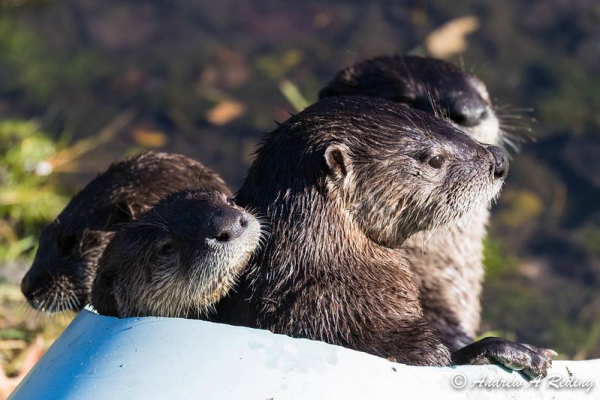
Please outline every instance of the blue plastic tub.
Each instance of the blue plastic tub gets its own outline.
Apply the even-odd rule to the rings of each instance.
[[[508,372],[496,366],[475,366],[451,368],[411,367],[359,352],[315,341],[291,338],[266,331],[193,320],[162,318],[138,318],[120,319],[101,316],[89,311],[82,311],[13,393],[13,400],[54,399],[189,399],[234,400],[331,399],[472,398],[476,399],[501,398],[600,398],[600,391],[594,387],[586,393],[585,388],[553,389],[542,382],[541,387],[485,389],[474,383],[483,376],[488,380],[501,379],[523,385],[527,383],[520,374]],[[576,379],[600,379],[600,360],[556,363],[551,374],[568,378],[567,367]]]

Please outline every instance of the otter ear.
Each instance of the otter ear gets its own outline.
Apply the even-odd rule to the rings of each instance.
[[[345,145],[337,144],[332,144],[325,150],[324,159],[325,157],[325,162],[329,170],[330,174],[339,179],[344,179],[351,171],[352,167],[349,155],[349,150]]]
[[[331,86],[327,86],[319,91],[319,100],[322,100],[329,97],[333,97],[338,95],[337,91],[333,88]]]
[[[131,221],[137,217],[135,211],[127,201],[119,201],[121,202],[111,203],[109,212],[110,214],[108,222],[107,220],[107,225],[119,224]]]

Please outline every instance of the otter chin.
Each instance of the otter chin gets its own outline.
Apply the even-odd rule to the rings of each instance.
[[[123,225],[106,248],[100,261],[92,292],[92,306],[101,314],[121,317],[144,316],[154,316],[192,318],[206,317],[215,304],[231,289],[253,253],[259,246],[261,235],[261,223],[252,214],[237,206],[220,192],[184,191],[170,195],[135,221]]]

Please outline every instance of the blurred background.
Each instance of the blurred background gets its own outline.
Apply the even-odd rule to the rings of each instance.
[[[194,156],[221,173],[231,186],[238,189],[261,134],[317,99],[317,92],[342,67],[375,55],[408,53],[435,56],[461,64],[485,81],[499,111],[515,118],[517,130],[533,129],[533,137],[514,158],[508,183],[495,209],[486,250],[487,278],[484,293],[482,330],[557,350],[563,358],[600,358],[600,77],[600,3],[592,0],[410,1],[218,0],[137,1],[95,0],[0,0],[0,348],[6,376],[18,375],[28,348],[47,348],[72,316],[44,316],[28,310],[17,285],[32,259],[40,229],[57,215],[72,195],[115,159],[146,149],[160,149]]]

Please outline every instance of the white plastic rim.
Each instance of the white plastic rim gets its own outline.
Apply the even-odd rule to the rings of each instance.
[[[600,381],[600,360],[555,362],[549,377],[535,385],[528,382],[518,372],[510,372],[496,366],[472,366],[445,368],[406,366],[364,353],[305,339],[296,339],[266,331],[193,320],[169,318],[136,318],[120,319],[102,316],[84,309],[75,319],[18,387],[10,398],[15,400],[54,399],[208,399],[215,400],[350,399],[471,398],[475,399],[600,398],[600,390],[595,387]]]

